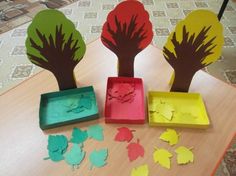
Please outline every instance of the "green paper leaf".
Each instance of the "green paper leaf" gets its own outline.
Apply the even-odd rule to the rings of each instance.
[[[70,151],[69,151],[64,155],[66,163],[72,166],[72,167],[80,165],[80,163],[81,163],[85,156],[85,151],[83,151],[79,145],[75,144],[73,144],[73,145]]]
[[[77,106],[82,107],[83,107],[87,109],[91,109],[92,105],[92,102],[90,97],[86,96],[82,96],[79,101],[79,105]]]
[[[99,168],[105,166],[107,163],[106,162],[108,154],[108,149],[102,149],[97,151],[95,150],[92,152],[91,153],[89,157],[89,159],[91,163],[91,168],[90,168],[91,170],[94,166]]]
[[[49,151],[49,158],[45,158],[48,159],[50,158],[52,161],[57,162],[58,162],[64,159],[63,152],[62,154],[59,150],[57,151],[53,151],[55,152]]]
[[[177,154],[177,163],[180,164],[189,164],[187,163],[191,162],[193,163],[194,159],[194,156],[191,150],[192,149],[189,149],[183,146],[178,147],[175,151]]]
[[[87,131],[89,139],[90,138],[92,138],[99,141],[103,141],[104,139],[103,131],[103,127],[100,125],[92,125],[94,126],[90,126]]]
[[[164,132],[163,132],[159,138],[160,139],[164,141],[169,142],[169,143],[171,146],[177,144],[179,139],[179,134],[177,134],[177,132],[173,129],[168,129]]]
[[[48,140],[48,147],[47,145],[48,153],[49,157],[43,159],[45,160],[50,159],[55,162],[58,162],[64,159],[63,155],[66,151],[68,146],[68,142],[67,138],[63,135],[58,135],[52,136],[54,135],[49,135]]]
[[[82,143],[87,140],[88,136],[87,132],[85,131],[80,130],[82,129],[77,128],[73,128],[72,137],[70,141],[70,142],[78,144]]]
[[[65,150],[68,146],[68,141],[66,137],[67,136],[62,135],[58,135],[52,136],[54,135],[49,135],[48,140],[48,147],[47,145],[48,150],[54,152],[52,151],[56,151],[61,150],[61,151]]]

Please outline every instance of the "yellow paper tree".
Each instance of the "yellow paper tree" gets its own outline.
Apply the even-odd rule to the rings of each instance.
[[[174,68],[175,77],[170,91],[188,92],[192,79],[194,75],[197,71],[219,59],[224,41],[223,34],[223,28],[217,17],[217,15],[212,12],[208,10],[197,10],[192,12],[183,20],[179,22],[176,26],[174,31],[169,36],[165,45],[163,49],[163,54],[168,63]]]

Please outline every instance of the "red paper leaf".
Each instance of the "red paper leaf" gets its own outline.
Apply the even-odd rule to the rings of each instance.
[[[141,156],[142,158],[144,155],[144,150],[143,145],[142,147],[139,143],[139,139],[138,138],[137,143],[131,143],[127,146],[128,152],[128,156],[130,161],[134,161],[135,160],[139,157]]]
[[[136,130],[131,130],[126,127],[120,127],[122,128],[118,128],[118,132],[115,137],[115,141],[123,142],[124,141],[130,142],[132,140],[133,136],[132,132]]]

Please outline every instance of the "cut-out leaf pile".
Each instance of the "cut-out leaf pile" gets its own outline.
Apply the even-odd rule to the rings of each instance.
[[[68,141],[66,136],[62,135],[49,135],[48,140],[48,146],[47,146],[49,157],[45,158],[45,160],[50,159],[55,162],[58,162],[62,160],[66,160],[64,161],[73,168],[78,168],[85,156],[86,151],[83,151],[84,142],[89,138],[95,139],[95,140],[99,141],[103,141],[104,139],[103,131],[103,127],[99,125],[91,125],[93,126],[89,126],[87,130],[82,130],[78,128],[74,128],[72,132],[72,136],[70,140],[72,144],[71,150],[67,151],[68,145]],[[89,158],[91,163],[91,167],[95,166],[96,167],[102,167],[106,165],[106,161],[108,154],[108,149],[103,149],[101,150],[95,150],[90,154]]]
[[[50,159],[55,162],[58,162],[64,159],[63,153],[64,154],[66,152],[68,145],[68,141],[66,137],[67,136],[62,135],[58,135],[52,136],[54,135],[49,135],[48,140],[48,146],[47,146],[49,157],[44,159]]]
[[[149,106],[149,111],[152,113],[158,113],[156,114],[160,115],[166,119],[170,121],[172,120],[174,111],[175,111],[174,107],[172,105],[162,101],[158,102],[153,102],[153,104],[150,108]]]
[[[88,110],[92,108],[92,102],[91,97],[82,95],[78,101],[76,105],[74,104],[71,105],[67,111],[69,114],[69,112],[78,113],[82,112],[87,109]]]
[[[109,100],[115,99],[119,102],[123,103],[128,102],[130,103],[133,102],[134,98],[136,94],[135,93],[135,84],[125,83],[121,83],[113,85],[113,87],[108,89],[108,92]]]

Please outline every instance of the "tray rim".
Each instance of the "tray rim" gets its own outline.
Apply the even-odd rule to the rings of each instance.
[[[148,115],[148,120],[149,126],[157,126],[168,127],[166,126],[173,127],[177,127],[194,128],[205,129],[209,127],[210,125],[210,121],[209,117],[207,113],[206,107],[204,103],[204,101],[200,93],[193,93],[175,92],[171,92],[157,91],[152,90],[148,91],[147,101]],[[173,96],[177,94],[178,95],[191,96],[195,96],[199,98],[201,105],[201,110],[203,107],[204,116],[206,117],[207,123],[196,124],[192,123],[182,123],[168,122],[155,122],[150,121],[150,111],[149,113],[150,97],[151,97],[150,94],[162,94],[166,95]]]
[[[94,90],[93,86],[85,86],[87,87],[82,87],[71,89],[60,91],[52,92],[41,94],[40,98],[39,115],[39,125],[42,130],[59,127],[62,126],[72,124],[77,122],[81,122],[85,121],[92,120],[99,118],[99,112],[96,95]],[[96,109],[96,113],[92,114],[93,115],[82,117],[84,118],[70,120],[59,122],[53,124],[47,125],[43,124],[42,119],[43,117],[42,112],[42,108],[40,107],[44,107],[42,105],[44,99],[47,98],[53,98],[57,96],[60,97],[60,96],[64,96],[68,94],[72,95],[79,92],[80,93],[85,91],[86,90],[93,93],[95,98],[94,102],[95,104]]]

